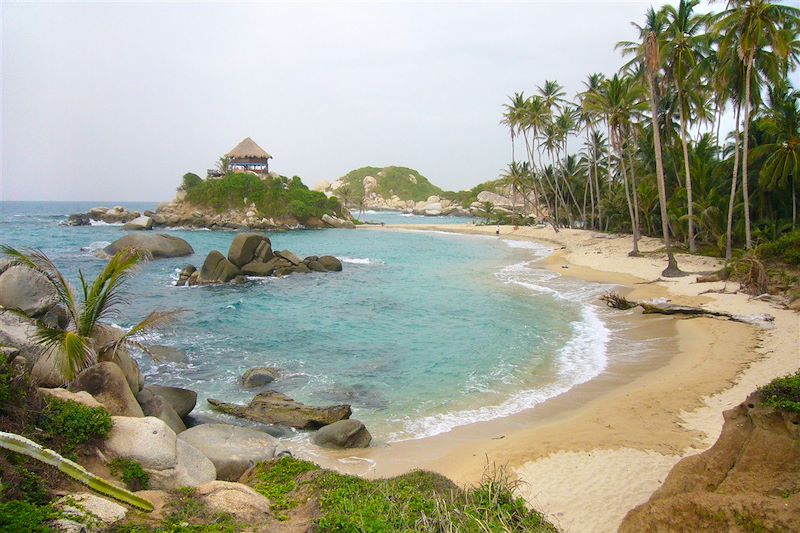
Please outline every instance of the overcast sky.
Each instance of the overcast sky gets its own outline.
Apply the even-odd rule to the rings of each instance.
[[[546,79],[558,79],[572,96],[589,72],[613,73],[622,63],[614,43],[636,37],[630,21],[642,21],[648,2],[426,3],[263,3],[39,4],[2,2],[2,168],[0,200],[169,200],[187,170],[204,175],[219,157],[248,135],[273,156],[271,168],[284,175],[299,175],[310,187],[322,179],[333,180],[358,166],[411,166],[445,189],[464,189],[496,176],[511,158],[508,132],[499,123],[503,102],[516,91],[530,93]]]

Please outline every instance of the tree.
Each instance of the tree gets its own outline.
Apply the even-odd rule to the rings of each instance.
[[[228,174],[230,171],[230,158],[227,156],[223,156],[218,159],[216,164],[217,170],[224,175]]]
[[[14,263],[30,269],[42,275],[53,288],[59,304],[66,310],[68,321],[66,327],[50,326],[39,320],[34,320],[36,331],[33,337],[43,350],[43,356],[54,357],[57,368],[65,382],[72,381],[81,371],[97,362],[99,357],[106,353],[114,354],[120,347],[133,346],[149,353],[136,339],[173,320],[179,311],[153,311],[123,335],[102,343],[110,328],[103,320],[117,314],[119,305],[125,301],[120,290],[142,258],[141,253],[128,249],[117,252],[108,262],[100,274],[90,284],[79,271],[80,289],[79,297],[58,269],[42,251],[21,252],[7,245],[0,245],[0,251]],[[13,310],[17,315],[27,318],[20,310]]]

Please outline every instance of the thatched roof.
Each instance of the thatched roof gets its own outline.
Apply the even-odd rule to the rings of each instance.
[[[225,155],[231,159],[242,158],[264,158],[268,159],[273,157],[266,152],[249,137],[247,137]]]

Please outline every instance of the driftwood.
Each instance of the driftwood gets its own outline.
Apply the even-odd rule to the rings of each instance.
[[[638,306],[643,309],[643,314],[681,315],[690,317],[707,316],[751,324],[762,322],[770,322],[774,320],[774,317],[770,315],[749,315],[751,316],[737,315],[722,311],[714,311],[698,307],[678,305],[663,302],[638,302],[627,299],[615,292],[607,292],[599,297],[609,306],[616,309],[627,310]]]

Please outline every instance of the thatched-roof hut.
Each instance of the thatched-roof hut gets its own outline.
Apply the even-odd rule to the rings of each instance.
[[[267,174],[269,171],[269,160],[273,157],[255,143],[249,136],[243,140],[225,155],[229,160],[229,165],[231,169],[242,170],[249,170],[261,174]]]

